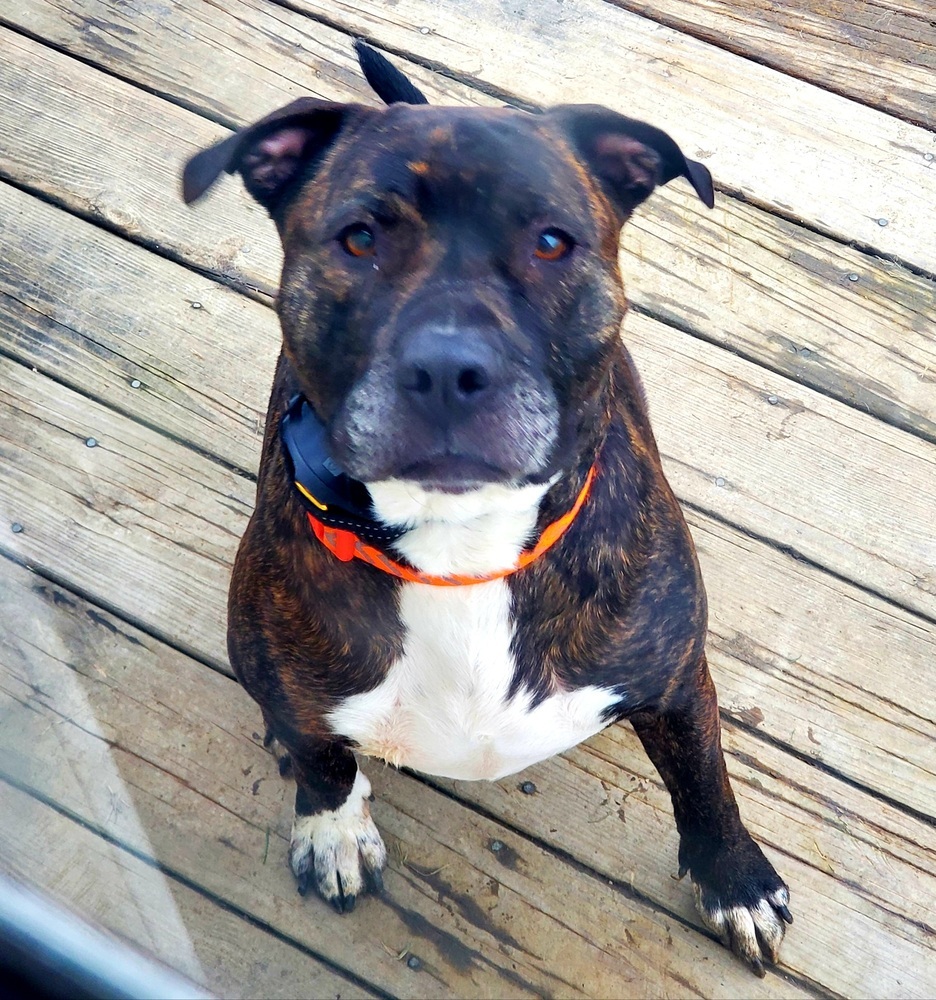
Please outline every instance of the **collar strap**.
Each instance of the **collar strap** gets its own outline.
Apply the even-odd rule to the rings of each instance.
[[[508,576],[529,565],[556,543],[574,521],[588,497],[596,472],[596,468],[593,464],[572,508],[564,515],[546,527],[534,547],[522,552],[512,567],[486,574],[472,575],[451,574],[435,575],[422,572],[392,560],[383,552],[369,544],[353,531],[325,524],[320,512],[308,512],[308,519],[316,538],[339,560],[346,562],[358,559],[384,572],[409,582],[446,587],[478,584]]]
[[[290,401],[280,424],[280,436],[288,462],[289,472],[304,508],[327,528],[352,533],[368,543],[388,544],[402,536],[406,529],[400,526],[386,525],[373,516],[370,496],[364,485],[346,474],[329,453],[327,430],[303,395],[296,395]]]

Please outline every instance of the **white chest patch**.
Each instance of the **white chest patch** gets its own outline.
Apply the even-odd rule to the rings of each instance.
[[[431,774],[459,779],[498,779],[571,747],[604,728],[602,712],[621,698],[619,692],[593,686],[553,694],[531,709],[529,692],[522,690],[508,701],[507,692],[516,667],[511,651],[510,591],[503,579],[477,585],[445,588],[408,583],[402,588],[400,614],[406,630],[403,655],[392,666],[385,680],[373,690],[346,698],[328,717],[333,731],[354,740],[363,753]]]

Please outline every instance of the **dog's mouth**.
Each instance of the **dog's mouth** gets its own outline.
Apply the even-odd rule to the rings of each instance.
[[[428,459],[424,459],[405,466],[398,474],[399,479],[414,481],[426,490],[452,494],[465,493],[489,483],[510,481],[511,476],[504,470],[482,460],[459,454],[446,454]]]

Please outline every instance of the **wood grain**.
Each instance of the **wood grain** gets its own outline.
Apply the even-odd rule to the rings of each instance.
[[[5,222],[4,266],[0,271],[0,339],[4,350],[82,394],[105,402],[114,410],[252,473],[257,469],[270,384],[280,346],[279,327],[270,309],[246,296],[0,182],[0,210]]]
[[[256,926],[182,883],[167,878],[158,869],[13,786],[0,781],[0,870],[41,889],[87,921],[183,973],[216,995],[228,998],[308,998],[325,997],[364,998],[376,996],[306,953]]]
[[[254,483],[217,462],[29,370],[0,357],[0,451],[7,467],[0,481],[0,525],[23,561],[47,568],[56,578],[71,580],[132,620],[146,622],[174,644],[197,652],[210,664],[226,670],[225,641],[226,591],[233,556],[253,504]],[[10,530],[15,522],[24,528],[19,534]]]
[[[0,524],[20,523],[25,530],[15,534],[4,528],[0,546],[221,670],[229,670],[224,654],[225,592],[233,555],[249,509],[251,486],[231,471],[142,426],[8,361],[0,361],[0,438],[11,472],[0,480]],[[712,601],[714,662],[721,698],[738,720],[892,798],[930,815],[936,789],[936,768],[930,750],[936,730],[921,665],[934,659],[934,637],[928,624],[747,537],[731,527],[694,514],[692,520]],[[89,450],[84,441],[90,431],[100,443]]]
[[[4,627],[0,632],[1,761],[5,775],[72,811],[93,827],[150,856],[224,901],[244,909],[295,941],[399,996],[609,996],[632,995],[712,996],[743,991],[756,997],[807,996],[800,987],[773,976],[761,984],[716,944],[653,906],[628,897],[526,841],[521,865],[491,850],[491,842],[517,843],[508,831],[411,778],[378,766],[371,768],[379,798],[373,809],[391,848],[387,898],[362,902],[352,916],[340,918],[315,898],[300,899],[284,861],[293,793],[259,743],[257,710],[234,682],[189,660],[102,611],[4,561],[0,565]],[[418,972],[409,968],[405,960],[411,954],[421,961]],[[98,778],[109,768],[116,778],[103,784]]]
[[[934,928],[927,899],[930,880],[936,877],[933,828],[878,803],[868,813],[864,796],[851,799],[851,790],[765,745],[752,746],[744,734],[728,727],[724,733],[729,772],[740,802],[742,816],[789,884],[796,918],[784,946],[784,964],[834,992],[850,996],[927,996],[933,989],[936,964]],[[689,919],[694,919],[689,902],[676,879],[653,879],[662,857],[674,868],[678,841],[670,821],[668,798],[630,729],[617,725],[563,756],[532,767],[522,774],[538,788],[531,802],[521,801],[515,783],[439,783],[541,841],[571,852],[604,875],[633,886]],[[878,895],[886,885],[887,901]]]
[[[102,0],[90,6],[69,0],[36,0],[6,15],[6,20],[61,45],[74,45],[102,65],[135,78],[128,65],[162,63],[155,75],[178,80],[170,91],[189,107],[199,102],[192,80],[216,79],[221,90],[226,75],[268,48],[271,61],[249,71],[259,88],[273,82],[292,86],[307,59],[328,79],[317,60],[324,46],[308,41],[321,35],[337,50],[355,35],[444,68],[455,76],[536,104],[601,103],[670,130],[691,156],[703,157],[722,185],[847,241],[853,240],[934,273],[936,254],[917,204],[936,201],[936,170],[922,156],[936,147],[933,134],[599,0],[540,0],[536,4],[509,5],[497,0],[468,0],[444,6],[425,0],[297,0],[274,14],[261,0],[221,0],[216,4],[175,5],[169,29],[158,0],[113,8]],[[322,23],[298,24],[287,11],[301,10]],[[206,110],[227,115],[230,104],[215,97]],[[751,94],[770,114],[752,113]],[[200,42],[209,38],[219,51],[212,56]],[[341,33],[324,34],[327,25],[341,26]],[[229,15],[218,19],[214,6]]]
[[[931,96],[916,72],[931,55],[896,47],[926,12],[921,0],[807,5],[794,52],[786,12],[754,0],[735,41],[719,36],[736,0],[703,0],[693,8],[702,27],[678,33],[603,0],[545,0],[541,3],[328,0],[110,3],[30,0],[0,14],[1,176],[0,364],[0,773],[24,789],[0,783],[0,865],[46,884],[228,995],[357,994],[312,953],[397,996],[932,996],[936,989],[932,901],[936,887],[936,731],[928,666],[936,660],[936,637],[928,621],[892,602],[936,614],[934,455],[934,283],[885,256],[931,271],[936,139],[924,131],[750,61],[758,45],[798,75],[879,106]],[[660,192],[632,223],[620,261],[636,306],[623,331],[640,361],[670,476],[686,501],[711,599],[710,654],[724,713],[729,766],[746,821],[792,886],[796,919],[783,953],[790,976],[757,981],[700,932],[687,885],[674,882],[676,840],[667,796],[629,729],[616,726],[567,754],[498,784],[426,783],[371,763],[376,815],[391,847],[390,895],[342,921],[296,893],[284,863],[291,793],[259,746],[257,710],[223,673],[224,594],[231,558],[252,502],[258,426],[278,339],[270,302],[280,263],[271,225],[230,181],[192,212],[179,204],[176,177],[183,157],[300,94],[370,101],[348,44],[356,32],[388,45],[434,103],[497,104],[505,91],[532,103],[596,99],[664,125],[734,193],[706,215],[677,183]],[[848,71],[848,50],[873,43],[883,54],[860,74]],[[658,19],[676,18],[684,0],[646,0]],[[836,16],[855,31],[846,41],[822,34]],[[198,274],[199,270],[250,292],[256,303]],[[168,867],[168,882],[128,850]],[[687,37],[695,29],[742,56]]]
[[[931,332],[936,325],[936,283],[730,198],[720,198],[714,213],[705,213],[687,192],[674,184],[657,193],[626,229],[621,264],[633,302],[661,318],[931,440],[936,440],[936,360]],[[7,64],[0,69],[4,85],[18,100],[0,112],[9,139],[0,163],[10,176],[87,215],[216,274],[272,293],[278,279],[280,255],[272,230],[233,182],[224,183],[193,213],[178,203],[178,169],[184,156],[224,134],[203,121],[22,38],[7,35]],[[237,18],[216,5],[180,4],[180,32],[141,28],[145,8],[107,8],[107,19],[67,11],[29,25],[51,31],[58,44],[184,102],[238,123],[255,119],[304,90],[335,100],[371,100],[353,63],[347,37],[284,9],[247,5]],[[403,65],[435,103],[491,103],[488,97],[410,64]],[[47,7],[34,3],[21,8],[23,17],[37,18]],[[301,57],[284,64],[282,45],[289,40]],[[112,121],[149,122],[113,132]],[[161,148],[153,149],[147,135],[160,135]],[[112,136],[107,148],[97,140],[100,133]],[[48,135],[61,133],[61,141],[49,144]],[[198,74],[195,54],[206,70]]]
[[[765,0],[609,0],[614,4],[724,48],[930,129],[936,128],[936,28],[932,4],[925,0],[909,3],[898,0],[807,0],[791,5]]]
[[[932,533],[931,513],[936,507],[936,448],[793,382],[695,339],[677,336],[665,326],[643,316],[630,315],[622,331],[647,387],[651,416],[668,477],[681,499],[784,546],[932,618],[936,609],[936,536]]]
[[[521,5],[492,0],[472,0],[442,7],[431,0],[398,0],[390,7],[379,0],[295,0],[289,5],[421,61],[432,60],[460,77],[537,104],[598,102],[669,130],[689,156],[702,157],[722,186],[846,241],[853,241],[935,273],[936,247],[920,203],[936,203],[936,165],[923,156],[936,150],[936,137],[929,132],[599,0],[549,0]]]
[[[142,834],[130,819],[134,809],[154,853],[164,863],[327,956],[341,955],[344,966],[398,991],[402,982],[395,956],[405,949],[421,957],[438,988],[475,996],[507,960],[530,985],[563,995],[617,995],[626,981],[637,995],[708,995],[797,995],[795,986],[770,978],[762,985],[672,918],[572,869],[529,840],[441,797],[419,782],[372,762],[367,766],[378,796],[374,814],[390,839],[392,860],[388,903],[368,903],[342,924],[343,942],[334,942],[322,904],[297,899],[282,860],[289,823],[289,790],[257,743],[256,711],[236,685],[45,581],[27,582],[19,569],[6,564],[3,692],[11,699],[2,732],[14,777],[138,848]],[[845,995],[924,995],[933,982],[933,937],[924,912],[936,879],[933,829],[745,735],[728,731],[729,763],[746,818],[791,883],[798,917],[786,946],[786,968]],[[694,924],[689,889],[668,877],[675,865],[675,836],[667,798],[629,728],[613,727],[576,750],[524,772],[538,790],[524,796],[515,777],[498,783],[455,783],[458,796],[473,799],[520,830],[532,832]],[[94,778],[104,758],[116,764],[125,786],[107,791]],[[75,762],[70,770],[39,763],[64,759]],[[512,996],[521,984],[515,978],[499,983]],[[75,767],[84,780],[62,780]],[[562,974],[558,984],[545,969]]]
[[[654,424],[673,484],[682,499],[796,551],[920,612],[936,614],[936,542],[928,528],[936,486],[930,471],[936,452],[934,447],[760,367],[636,313],[626,320],[624,330],[647,386]],[[275,316],[261,307],[245,308],[240,314],[250,325],[231,333],[221,350],[210,345],[226,331],[226,295],[206,296],[204,283],[180,268],[129,247],[124,253],[133,265],[105,271],[101,287],[88,282],[84,231],[116,256],[122,254],[118,242],[65,217],[42,228],[51,233],[76,230],[75,243],[60,243],[55,256],[71,260],[37,285],[34,278],[40,255],[31,252],[28,237],[20,268],[13,267],[7,339],[25,363],[44,368],[60,365],[54,376],[85,391],[82,368],[73,368],[79,339],[83,364],[98,370],[97,389],[115,407],[130,413],[126,376],[136,367],[125,360],[159,357],[163,383],[155,383],[142,410],[158,426],[190,438],[208,451],[248,459],[255,455],[277,336]],[[73,275],[75,295],[49,297],[63,273]],[[69,303],[97,302],[84,321],[76,317]],[[235,447],[217,443],[218,427],[242,440]],[[151,300],[154,334],[165,332],[168,341],[159,344],[148,332]],[[205,296],[210,310],[191,310],[191,303]],[[10,192],[11,203],[30,205],[25,196]],[[131,283],[118,293],[113,288],[114,277]],[[258,346],[255,364],[250,359],[252,342]],[[76,339],[76,327],[92,332]],[[219,316],[207,315],[218,300]],[[107,330],[129,331],[124,339]],[[63,318],[53,326],[43,316]],[[115,353],[126,358],[112,367]],[[26,226],[35,209],[25,210]],[[165,398],[166,417],[158,415]],[[220,423],[210,426],[217,409]],[[905,483],[920,484],[906,492]]]

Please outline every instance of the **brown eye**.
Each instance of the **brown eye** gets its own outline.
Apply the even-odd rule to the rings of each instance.
[[[560,260],[567,256],[573,248],[574,242],[568,235],[557,229],[551,228],[541,233],[538,238],[534,254],[539,259],[551,262]]]
[[[372,256],[375,251],[375,237],[370,228],[362,224],[355,224],[344,229],[338,238],[343,249],[349,254],[356,257]]]

